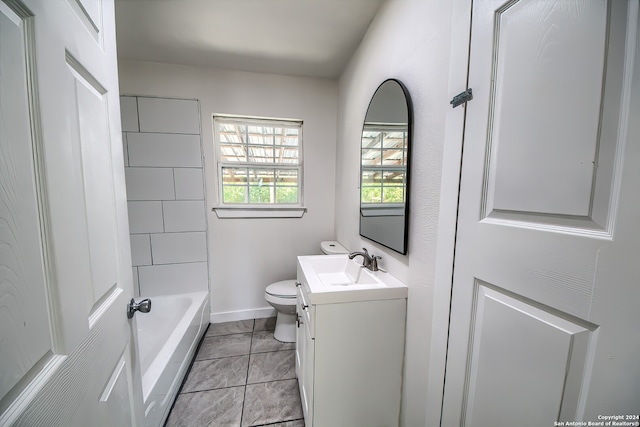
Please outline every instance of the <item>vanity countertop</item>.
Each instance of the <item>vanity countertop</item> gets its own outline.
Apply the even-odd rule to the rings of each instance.
[[[407,286],[388,272],[378,271],[372,271],[365,268],[356,260],[349,259],[347,255],[316,255],[312,256],[298,256],[298,278],[308,290],[309,304],[320,304],[407,298],[408,292]],[[300,280],[303,276],[305,280]]]

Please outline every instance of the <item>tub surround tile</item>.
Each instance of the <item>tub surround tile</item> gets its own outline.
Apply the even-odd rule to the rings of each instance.
[[[207,255],[206,232],[187,232],[183,233],[173,233],[151,234],[151,247],[153,251],[153,264],[165,264],[191,262],[202,262],[207,261]],[[151,259],[151,252],[149,256]]]
[[[128,155],[127,139],[127,135],[126,132],[122,132],[123,153],[124,163],[124,167],[129,166]]]
[[[274,331],[275,329],[276,321],[276,317],[268,317],[270,318],[255,319],[254,331]]]
[[[165,295],[186,292],[206,291],[209,287],[203,164],[199,106],[198,101],[148,97],[121,96],[122,138],[133,266],[136,267],[137,292],[145,296]]]
[[[249,355],[237,356],[199,361],[195,361],[191,369],[188,377],[181,391],[183,393],[208,390],[238,386],[244,386],[247,381],[247,376],[249,360]]]
[[[243,355],[248,355],[250,352],[252,337],[252,333],[246,333],[242,334],[238,334],[218,336],[213,336],[205,337],[195,359],[196,361],[210,359],[234,356]]]
[[[164,201],[163,206],[165,232],[193,232],[206,230],[205,209],[204,201]]]
[[[130,166],[156,167],[201,167],[202,163],[200,143],[200,135],[169,134],[155,133],[129,133],[127,140]]]
[[[128,167],[125,170],[125,176],[127,195],[128,200],[150,201],[165,200],[175,200],[173,169],[169,168]],[[129,134],[127,140],[130,153],[131,151],[131,140],[135,134]],[[131,165],[131,157],[129,159]]]
[[[290,350],[295,349],[295,343],[284,343],[277,340],[273,337],[273,331],[259,331],[253,333],[253,339],[251,345],[251,353],[268,352],[286,350]]]
[[[279,380],[292,379],[296,378],[295,369],[295,350],[281,351],[251,354],[249,364],[247,384],[252,384]]]
[[[134,266],[138,266],[151,265],[151,247],[150,243],[149,234],[134,234],[130,236],[132,264]]]
[[[198,107],[198,102],[194,100],[159,98],[142,97],[138,97],[138,103],[140,130],[142,132],[181,133],[186,134],[200,134],[200,113]]]
[[[246,386],[246,390],[242,420],[242,427],[246,427],[299,419],[303,416],[297,381],[296,379],[287,380],[256,384],[250,384]]]
[[[162,209],[162,203],[159,201],[128,201],[128,213],[130,232],[131,234],[146,233],[156,233],[164,231],[164,225]]]
[[[253,318],[248,320],[244,320],[228,322],[210,324],[205,336],[217,336],[252,332],[254,326],[254,322]]]
[[[204,200],[204,184],[202,168],[176,168],[174,170],[176,197],[177,200]]]
[[[120,99],[121,124],[123,132],[139,132],[138,116],[137,101],[136,97],[128,96],[121,96]]]
[[[241,423],[245,387],[241,386],[193,393],[180,394],[177,399],[165,425],[167,427],[185,427],[208,426],[215,427],[219,426],[234,427],[239,427]]]
[[[138,267],[133,267],[132,270],[133,276],[134,294],[137,298],[141,295],[138,277]]]
[[[207,289],[208,285],[208,270],[206,261],[196,263],[168,264],[162,265],[142,266],[138,267],[139,271],[139,279],[142,295],[150,296],[159,295],[166,295],[178,293],[198,292]]]

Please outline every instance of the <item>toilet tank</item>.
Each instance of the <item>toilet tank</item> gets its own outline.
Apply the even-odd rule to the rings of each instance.
[[[337,241],[333,240],[334,241],[322,241],[320,247],[321,245],[321,250],[323,254],[330,255],[343,254],[347,254],[350,252],[346,248]]]

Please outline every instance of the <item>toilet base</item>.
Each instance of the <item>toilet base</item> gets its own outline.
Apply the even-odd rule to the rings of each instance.
[[[274,333],[274,338],[279,341],[287,343],[291,343],[296,341],[296,314],[285,314],[281,312],[277,313],[276,325]]]

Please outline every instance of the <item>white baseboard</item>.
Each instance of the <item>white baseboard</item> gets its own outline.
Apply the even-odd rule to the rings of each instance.
[[[275,317],[277,313],[275,309],[271,307],[264,308],[249,310],[244,310],[225,312],[215,313],[211,313],[210,318],[210,323],[220,323],[233,321],[253,319],[260,318],[264,318]]]

